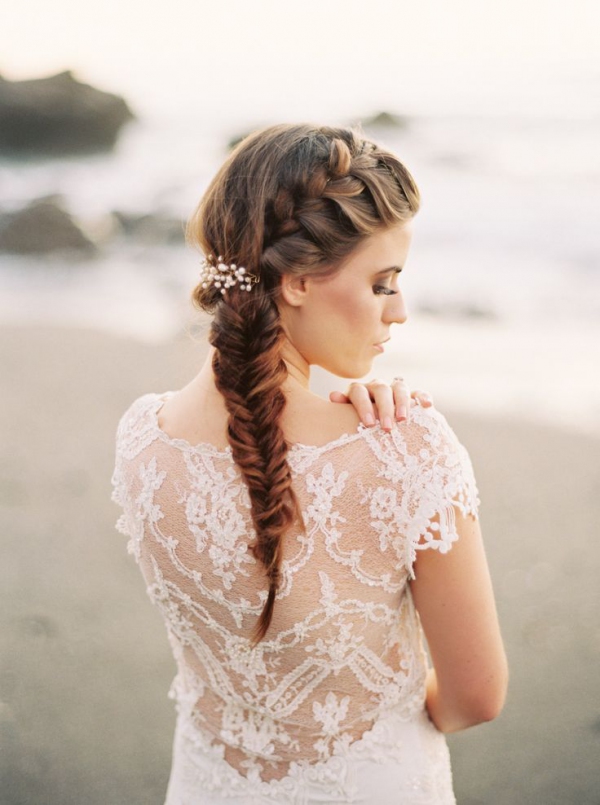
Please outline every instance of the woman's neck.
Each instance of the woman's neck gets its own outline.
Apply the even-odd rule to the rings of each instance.
[[[289,355],[284,349],[282,356],[286,365],[288,376],[284,382],[282,387],[285,394],[296,394],[300,392],[310,392],[310,367],[300,355],[291,350]],[[215,350],[212,346],[208,352],[204,363],[199,373],[190,384],[209,395],[215,394],[221,397],[216,387],[213,365]]]

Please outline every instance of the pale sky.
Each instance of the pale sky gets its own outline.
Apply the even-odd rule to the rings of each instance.
[[[549,73],[555,77],[593,70],[600,76],[598,45],[600,5],[596,0],[414,0],[174,0],[157,5],[145,0],[8,0],[0,27],[0,71],[6,78],[27,78],[72,67],[82,79],[127,94],[151,106],[154,94],[177,97],[179,101],[200,91],[207,103],[207,115],[231,103],[250,106],[269,95],[286,109],[292,96],[320,96],[321,106],[370,94],[376,107],[398,92],[409,103],[423,91],[443,96],[461,84],[472,83],[482,96],[503,83],[516,88],[536,76]]]

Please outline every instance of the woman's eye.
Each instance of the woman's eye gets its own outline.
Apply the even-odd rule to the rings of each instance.
[[[398,291],[381,285],[374,285],[373,288],[373,292],[376,294],[393,295],[398,293]]]

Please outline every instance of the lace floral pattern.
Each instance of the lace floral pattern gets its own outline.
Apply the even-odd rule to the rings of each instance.
[[[424,714],[425,655],[409,587],[418,550],[449,551],[457,537],[453,512],[477,515],[478,497],[469,457],[440,413],[416,407],[410,425],[386,435],[380,428],[362,428],[321,447],[292,445],[288,458],[305,521],[305,530],[293,529],[286,535],[279,602],[267,638],[254,648],[247,639],[267,595],[264,574],[251,553],[252,531],[247,491],[229,451],[169,438],[158,426],[157,414],[166,397],[149,393],[135,402],[122,418],[118,430],[113,499],[124,509],[117,528],[129,537],[128,547],[146,580],[148,596],[162,613],[179,671],[169,693],[177,702],[178,720],[168,805],[202,802],[199,792],[215,791],[215,802],[335,802],[356,802],[368,773],[356,777],[361,761],[388,764],[395,791],[406,790],[406,803],[453,803],[446,745]]]

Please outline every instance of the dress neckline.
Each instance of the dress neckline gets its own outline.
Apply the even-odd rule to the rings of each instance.
[[[149,395],[153,403],[149,411],[152,426],[158,437],[165,443],[184,451],[199,454],[206,454],[218,458],[232,458],[232,451],[229,445],[222,449],[217,447],[209,442],[201,442],[194,444],[183,438],[173,437],[166,433],[160,426],[158,420],[158,415],[165,402],[178,392],[172,390],[161,393],[154,393]],[[368,428],[361,423],[357,426],[356,430],[350,433],[346,432],[335,438],[321,445],[309,445],[300,442],[288,443],[288,454],[301,453],[319,454],[358,440],[367,432],[377,432],[382,429],[378,421],[375,426]]]

